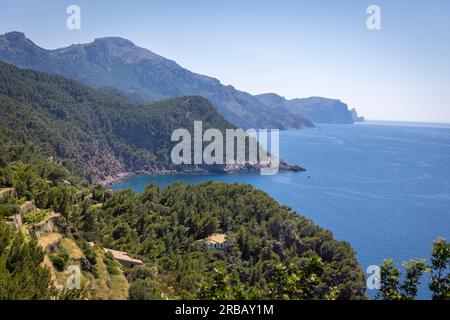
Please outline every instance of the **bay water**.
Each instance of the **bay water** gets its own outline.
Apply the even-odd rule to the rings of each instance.
[[[351,125],[319,125],[313,129],[280,131],[280,157],[291,164],[298,164],[306,168],[306,172],[282,172],[272,176],[263,176],[258,173],[181,175],[134,175],[112,186],[113,190],[132,189],[140,193],[150,182],[163,186],[179,181],[196,184],[211,180],[231,183],[236,182],[250,184],[266,192],[282,204],[287,205],[319,225],[332,231],[337,239],[349,242],[355,250],[363,272],[370,265],[380,264],[385,258],[393,258],[400,267],[401,262],[413,258],[430,258],[433,240],[441,236],[450,241],[450,125],[388,122],[368,122]],[[431,298],[426,284],[427,279],[423,279],[418,298]],[[370,297],[376,293],[372,290],[367,290]]]

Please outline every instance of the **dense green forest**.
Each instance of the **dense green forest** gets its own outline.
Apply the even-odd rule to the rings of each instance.
[[[309,297],[325,298],[336,287],[337,297],[344,299],[364,297],[364,280],[353,252],[349,244],[334,240],[331,233],[321,229],[288,208],[278,204],[266,194],[247,185],[215,183],[211,182],[197,186],[193,185],[173,184],[164,189],[151,185],[139,196],[130,191],[118,192],[104,202],[102,208],[90,213],[87,207],[78,214],[91,217],[87,225],[82,220],[78,228],[85,238],[141,256],[157,271],[158,277],[165,279],[162,290],[167,293],[168,288],[173,288],[169,295],[184,298],[195,298],[198,284],[214,276],[215,269],[225,271],[233,285],[241,290],[238,294],[269,298],[277,294],[271,292],[269,279],[277,264],[305,266],[316,263],[317,275]],[[206,250],[196,242],[216,232],[226,233],[231,246],[225,251]]]
[[[35,201],[40,208],[61,212],[67,224],[66,235],[78,242],[94,242],[106,247],[125,251],[143,260],[146,265],[127,272],[130,283],[130,297],[138,299],[147,298],[276,298],[365,299],[364,277],[349,244],[334,240],[332,234],[284,206],[280,205],[266,194],[247,185],[227,184],[210,182],[198,186],[192,185],[175,184],[163,189],[151,185],[140,195],[129,190],[113,193],[105,187],[92,186],[73,176],[61,166],[46,160],[35,160],[28,164],[14,162],[0,169],[0,187],[15,187],[17,197]],[[202,247],[198,241],[216,232],[226,233],[230,246],[225,250],[208,250]],[[300,280],[290,289],[276,285],[281,281],[286,281],[290,277]],[[226,291],[219,293],[214,291],[218,282],[222,282]],[[3,210],[5,218],[15,213]]]
[[[216,128],[223,131],[227,128],[236,127],[222,118],[209,101],[200,97],[181,97],[145,105],[134,105],[120,99],[58,76],[54,76],[30,70],[25,70],[0,62],[0,150],[0,166],[18,160],[28,161],[37,154],[47,157],[53,157],[71,171],[93,182],[101,182],[125,172],[156,171],[163,169],[182,169],[174,166],[169,160],[171,147],[175,144],[169,140],[174,129],[185,128],[192,132],[194,120],[203,121],[203,129]]]

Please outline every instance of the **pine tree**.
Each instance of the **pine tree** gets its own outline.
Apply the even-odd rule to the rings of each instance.
[[[55,295],[55,291],[52,283],[50,271],[41,265],[44,257],[44,253],[34,240],[27,241],[22,234],[13,232],[9,226],[0,220],[0,299],[28,300],[31,299],[52,299]]]

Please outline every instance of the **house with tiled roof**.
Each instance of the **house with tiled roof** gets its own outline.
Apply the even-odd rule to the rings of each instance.
[[[125,252],[104,248],[105,253],[111,253],[115,259],[121,263],[123,265],[128,268],[132,268],[136,266],[142,265],[144,264],[142,260],[136,259],[131,257]]]
[[[209,249],[214,249],[223,250],[227,248],[228,247],[227,236],[226,234],[220,233],[215,233],[204,239],[200,240],[199,240],[204,248]]]

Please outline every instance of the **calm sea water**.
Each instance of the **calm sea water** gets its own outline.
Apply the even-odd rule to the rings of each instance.
[[[311,219],[317,224],[332,231],[337,239],[350,242],[364,271],[368,265],[379,264],[385,258],[393,258],[398,263],[416,257],[429,258],[433,241],[441,235],[450,240],[450,126],[440,125],[374,122],[354,125],[322,125],[318,128],[280,132],[280,156],[290,163],[303,165],[308,171],[301,173],[283,172],[273,176],[262,176],[257,173],[234,174],[149,176],[137,175],[113,186],[113,190],[132,189],[140,193],[149,183],[154,182],[162,186],[178,181],[189,183],[200,183],[208,180],[247,183],[265,191],[281,203],[288,205],[298,212]],[[422,283],[419,298],[430,298],[427,287]]]

